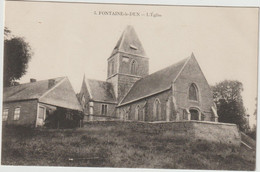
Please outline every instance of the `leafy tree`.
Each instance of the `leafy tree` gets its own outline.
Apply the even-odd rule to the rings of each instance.
[[[230,123],[234,123],[238,125],[240,130],[244,131],[248,130],[248,124],[246,110],[244,106],[243,101],[241,94],[243,90],[243,86],[241,82],[237,81],[226,80],[219,83],[218,83],[212,88],[214,101],[217,107],[217,111],[219,116],[219,122]]]
[[[28,62],[30,61],[32,54],[31,48],[29,44],[24,40],[24,38],[11,35],[11,31],[9,29],[5,28],[4,33],[5,36],[4,41],[4,66],[3,77],[4,87],[13,85],[16,83],[15,81],[20,79],[27,71],[28,66]]]

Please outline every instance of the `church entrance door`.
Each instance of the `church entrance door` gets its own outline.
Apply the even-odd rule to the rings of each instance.
[[[191,120],[199,120],[199,114],[198,110],[192,109],[190,111],[191,116]]]

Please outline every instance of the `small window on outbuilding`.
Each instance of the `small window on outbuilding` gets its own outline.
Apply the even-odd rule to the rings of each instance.
[[[15,108],[14,115],[14,120],[19,120],[20,116],[20,107],[16,107],[18,108]]]
[[[198,100],[198,90],[195,84],[191,84],[189,88],[189,100],[199,101]]]
[[[7,121],[8,117],[8,115],[9,109],[5,108],[7,109],[4,109],[2,119],[3,121]]]

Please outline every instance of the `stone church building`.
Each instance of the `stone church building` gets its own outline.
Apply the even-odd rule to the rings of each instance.
[[[211,121],[218,122],[218,117],[216,107],[213,101],[212,93],[209,85],[193,53],[188,57],[168,67],[153,73],[149,75],[149,59],[145,52],[143,47],[133,27],[127,26],[117,43],[115,47],[107,61],[108,68],[106,81],[102,81],[87,79],[83,78],[81,90],[78,97],[86,115],[84,120],[94,120],[100,118],[115,118],[123,120],[146,121],[173,121],[188,120]]]

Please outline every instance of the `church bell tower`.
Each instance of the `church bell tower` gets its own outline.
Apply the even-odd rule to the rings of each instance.
[[[120,102],[128,92],[136,81],[149,74],[149,60],[137,35],[133,27],[131,26],[127,26],[117,43],[111,55],[107,60],[108,66],[107,78],[107,82],[112,83],[117,101]]]

